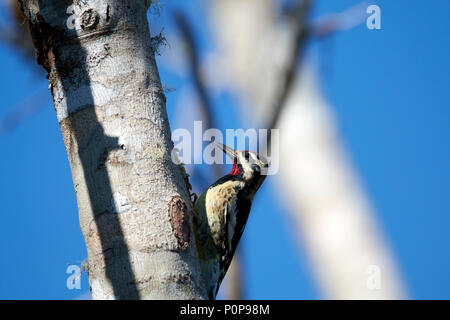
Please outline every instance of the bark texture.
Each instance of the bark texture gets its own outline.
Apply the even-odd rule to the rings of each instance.
[[[171,161],[172,142],[165,106],[165,101],[153,52],[146,14],[150,1],[140,0],[79,0],[73,1],[51,0],[21,0],[22,6],[29,23],[38,61],[47,71],[55,108],[69,158],[78,203],[80,224],[86,243],[88,252],[90,288],[94,299],[197,299],[205,298],[192,229],[192,206],[183,171]]]

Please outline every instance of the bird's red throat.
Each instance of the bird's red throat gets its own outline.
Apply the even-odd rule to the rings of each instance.
[[[232,169],[230,173],[228,174],[233,175],[235,175],[233,176],[241,174],[241,170],[239,168],[237,164],[237,162],[238,161],[234,160]]]

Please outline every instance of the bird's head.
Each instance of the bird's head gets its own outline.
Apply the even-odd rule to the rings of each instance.
[[[228,156],[233,160],[233,167],[229,175],[242,175],[243,180],[254,185],[258,188],[261,184],[265,178],[267,174],[269,166],[269,161],[263,156],[255,152],[249,151],[248,150],[238,151],[232,149],[227,146],[220,143],[216,142],[217,147],[219,148]]]

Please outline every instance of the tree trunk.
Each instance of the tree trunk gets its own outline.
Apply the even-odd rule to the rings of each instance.
[[[38,61],[47,71],[55,109],[62,132],[71,167],[78,204],[80,224],[87,245],[90,287],[94,299],[201,299],[206,297],[200,278],[199,265],[192,228],[192,205],[184,171],[171,161],[172,142],[165,106],[165,101],[153,52],[146,14],[150,1],[140,0],[85,0],[73,1],[51,0],[20,0],[29,23]]]

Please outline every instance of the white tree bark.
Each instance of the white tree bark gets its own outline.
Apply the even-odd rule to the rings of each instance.
[[[165,106],[165,101],[153,53],[146,15],[150,0],[83,0],[73,1],[51,0],[22,0],[23,10],[29,21],[38,61],[48,71],[49,85],[70,162],[79,210],[79,217],[88,252],[90,288],[94,299],[203,299],[205,294],[200,278],[199,265],[192,229],[192,206],[183,171],[171,161],[172,142]]]

